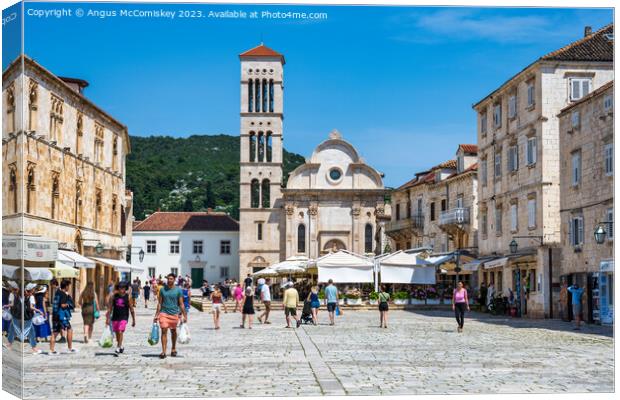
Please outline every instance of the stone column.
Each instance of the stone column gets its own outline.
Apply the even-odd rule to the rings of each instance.
[[[318,247],[318,239],[317,235],[318,231],[318,203],[314,202],[311,202],[308,209],[309,218],[308,235],[309,254],[309,258],[316,258],[320,255],[320,250]]]

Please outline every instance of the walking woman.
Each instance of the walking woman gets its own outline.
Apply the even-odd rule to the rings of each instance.
[[[96,315],[98,316],[99,307],[94,289],[94,283],[89,281],[80,296],[80,304],[84,327],[84,343],[87,344],[91,340],[93,332],[93,327]]]
[[[465,310],[470,311],[469,303],[468,299],[467,290],[465,289],[462,281],[458,281],[457,288],[453,291],[452,305],[458,325],[458,331],[460,334],[463,330]]]
[[[253,291],[251,285],[245,288],[245,293],[243,297],[242,318],[242,323],[239,328],[245,328],[245,322],[247,316],[248,322],[248,328],[252,330],[253,317],[255,313],[253,302]]]
[[[45,319],[44,323],[40,325],[34,325],[35,334],[37,339],[41,339],[47,341],[51,334],[51,329],[46,310],[47,305],[48,301],[47,294],[47,287],[43,286],[34,294],[35,302],[35,309],[37,309]]]
[[[223,305],[224,312],[228,313],[227,312],[225,302],[223,302],[223,295],[219,287],[216,287],[214,292],[211,294],[212,308],[214,324],[214,329],[220,329],[220,321],[221,309]]]
[[[237,310],[241,310],[241,303],[243,299],[244,295],[243,294],[243,290],[240,283],[238,283],[235,288],[233,293],[235,301],[235,308],[233,312],[237,312]]]
[[[386,292],[384,285],[381,285],[380,290],[378,296],[378,306],[380,314],[380,328],[387,328],[387,323],[389,307],[388,303],[390,296],[388,292]]]
[[[318,312],[320,305],[318,294],[318,287],[314,285],[311,289],[309,294],[307,298],[310,302],[313,323],[314,325],[318,325]]]

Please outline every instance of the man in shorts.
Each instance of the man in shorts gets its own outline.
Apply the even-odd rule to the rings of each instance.
[[[247,274],[247,276],[244,281],[244,288],[243,286],[244,292],[247,287],[252,287],[253,283],[253,278],[252,280],[251,274]]]
[[[580,288],[578,284],[574,284],[566,289],[571,293],[572,297],[572,310],[576,325],[574,330],[580,330],[581,319],[582,305],[582,296],[584,292],[583,288]]]
[[[270,311],[271,301],[270,286],[271,282],[270,278],[266,278],[265,283],[261,287],[260,294],[260,298],[264,304],[265,308],[264,312],[257,318],[261,323],[268,324],[272,323],[268,321]]]
[[[338,303],[339,295],[337,287],[333,284],[333,280],[329,278],[328,285],[324,290],[330,322],[330,326],[335,324],[335,312]]]
[[[176,358],[177,354],[176,348],[177,332],[177,326],[179,322],[179,314],[182,314],[183,323],[187,323],[187,316],[183,301],[183,294],[180,288],[175,285],[175,275],[171,273],[167,276],[166,285],[161,288],[159,292],[157,310],[154,318],[154,322],[159,322],[161,330],[161,336],[162,352],[159,357],[163,360],[166,356],[167,342],[167,331],[171,330],[171,356]]]
[[[71,282],[68,280],[63,280],[60,285],[60,288],[56,292],[53,299],[52,326],[53,332],[50,338],[50,355],[58,355],[58,353],[55,349],[55,337],[58,333],[63,334],[67,339],[68,348],[70,353],[76,353],[77,349],[73,348],[72,338],[73,330],[70,322],[71,318],[71,312],[74,308],[73,300],[70,294],[70,290]]]
[[[299,303],[299,296],[298,292],[294,287],[292,282],[289,282],[286,284],[287,288],[284,293],[283,303],[285,315],[286,320],[287,324],[286,328],[290,328],[290,318],[292,315],[296,322],[296,326],[298,329],[301,324],[301,321],[297,315],[297,307]]]
[[[132,307],[135,307],[137,303],[140,293],[140,283],[138,279],[136,278],[131,286]]]

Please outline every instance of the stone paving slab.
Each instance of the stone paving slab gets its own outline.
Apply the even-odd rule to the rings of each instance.
[[[327,325],[327,313],[321,312],[319,326],[305,325],[298,329],[285,329],[282,311],[273,313],[271,325],[255,324],[252,330],[239,328],[240,313],[222,314],[222,330],[214,330],[211,315],[193,310],[190,315],[191,343],[178,346],[179,358],[158,359],[160,346],[148,346],[146,340],[151,324],[153,310],[138,310],[137,326],[126,333],[125,353],[117,358],[110,349],[102,349],[94,343],[82,344],[81,318],[77,312],[72,323],[75,328],[79,353],[56,356],[24,354],[24,396],[31,399],[92,397],[203,397],[248,396],[373,395],[496,393],[613,392],[613,339],[608,328],[588,326],[581,332],[572,331],[570,324],[559,321],[515,320],[470,313],[463,334],[457,333],[452,315],[447,311],[390,311],[390,328],[378,329],[378,313],[371,311],[348,311],[338,318],[335,326]],[[3,389],[19,394],[21,356],[17,344],[12,351],[3,349]],[[95,328],[95,338],[101,334],[103,323],[98,321]],[[43,342],[40,347],[47,353],[48,345]],[[62,353],[67,345],[58,344]]]

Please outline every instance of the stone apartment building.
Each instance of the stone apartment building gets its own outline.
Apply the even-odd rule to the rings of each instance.
[[[586,321],[592,322],[613,323],[614,235],[614,210],[613,206],[614,168],[614,147],[613,138],[614,128],[613,99],[614,83],[611,81],[574,103],[564,108],[559,115],[560,153],[561,179],[560,183],[561,211],[561,245],[562,249],[561,280],[569,284],[576,283],[585,289],[586,298],[584,302],[583,316]],[[596,242],[594,233],[600,228],[602,243]],[[568,307],[568,318],[572,318],[572,309]]]
[[[393,191],[391,196],[392,208],[392,219],[385,224],[386,233],[392,240],[392,250],[404,250],[412,248],[431,247],[434,253],[445,253],[460,249],[466,249],[471,253],[476,253],[478,224],[476,207],[477,201],[477,145],[461,144],[457,149],[456,158],[442,163],[428,170],[416,173],[414,178]],[[471,271],[463,271],[462,274],[465,281],[469,282]],[[453,271],[449,270],[447,275],[454,275]]]
[[[104,261],[84,263],[74,287],[77,293],[89,281],[93,281],[101,294],[109,281],[118,277],[118,269],[113,266],[125,258],[128,244],[127,238],[131,231],[132,196],[125,186],[125,157],[131,151],[127,128],[84,96],[83,92],[88,83],[82,80],[58,77],[27,56],[21,56],[11,63],[3,73],[3,199],[3,233],[9,234],[38,236],[56,241],[59,249],[85,256],[92,256]]]
[[[478,192],[479,251],[481,257],[496,258],[481,264],[480,273],[481,280],[495,280],[496,290],[500,286],[504,295],[508,295],[508,288],[515,292],[521,314],[533,317],[557,316],[552,297],[559,293],[560,271],[560,169],[560,135],[558,115],[560,110],[582,98],[611,80],[613,76],[613,25],[608,25],[593,34],[588,26],[583,38],[541,57],[512,77],[473,106],[478,116],[479,179]]]

